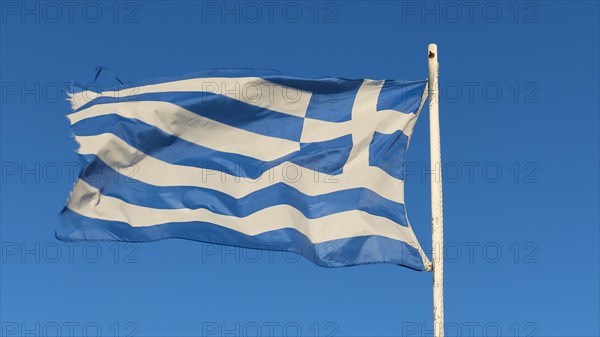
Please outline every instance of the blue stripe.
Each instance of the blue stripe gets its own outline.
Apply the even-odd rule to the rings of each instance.
[[[377,111],[386,110],[394,110],[405,113],[416,113],[421,103],[427,80],[419,81],[408,81],[386,80],[379,95],[377,105]]]
[[[211,189],[192,186],[156,186],[145,183],[130,177],[125,176],[112,169],[96,157],[81,173],[80,178],[101,191],[103,195],[115,197],[131,204],[160,209],[196,209],[203,208],[219,214],[244,217],[266,208],[284,203],[298,209],[305,217],[312,219],[350,210],[360,210],[370,214],[385,217],[403,226],[408,226],[404,205],[382,197],[369,189],[363,188],[348,189],[315,196],[306,195],[293,187],[282,183],[277,183],[251,193],[244,197],[237,199],[225,193]]]
[[[279,71],[269,70],[235,69],[212,69],[177,77],[161,78],[118,85],[103,90],[114,91],[134,88],[142,86],[198,78],[223,77],[229,78],[242,77],[259,77],[271,82],[312,93],[311,100],[307,112],[306,117],[333,122],[343,122],[351,119],[351,109],[357,92],[363,80],[357,79],[330,78],[306,79],[279,75]],[[410,81],[386,80],[379,96],[377,106],[377,111],[390,109],[406,113],[415,113],[420,105],[423,92],[427,84],[427,80]],[[80,109],[96,104],[117,102],[118,98],[99,97],[89,102]],[[87,88],[93,91],[98,88]]]
[[[287,228],[268,232],[253,236],[248,235],[210,223],[200,222],[170,223],[147,227],[132,227],[125,223],[100,220],[85,217],[65,208],[61,215],[61,220],[67,231],[63,233],[57,233],[57,238],[66,241],[113,241],[146,242],[172,238],[178,238],[225,245],[268,250],[296,252],[319,266],[328,267],[342,267],[365,264],[386,263],[404,266],[419,271],[424,271],[424,266],[417,250],[404,242],[380,236],[363,236],[329,241],[316,244],[311,243],[306,236],[294,229]]]
[[[100,97],[84,105],[74,112],[80,111],[94,105],[121,102],[152,101],[168,102],[182,107],[198,115],[235,127],[263,135],[296,141],[300,141],[304,119],[299,117],[266,109],[230,98],[226,96],[207,92],[161,92],[159,93],[149,93],[120,97]],[[153,114],[153,111],[148,111],[148,114]]]
[[[405,162],[409,138],[399,130],[391,134],[386,134],[375,132],[369,147],[369,165],[378,167],[393,177],[404,181]]]
[[[200,146],[164,132],[139,120],[126,118],[112,114],[93,117],[82,120],[72,126],[73,133],[80,136],[88,136],[106,133],[111,133],[122,139],[130,145],[149,155],[168,163],[209,169],[227,173],[236,176],[255,179],[270,168],[286,161],[330,175],[340,174],[352,147],[352,136],[348,135],[335,139],[322,142],[300,144],[300,150],[272,161],[268,162],[237,154],[216,151],[212,149]]]

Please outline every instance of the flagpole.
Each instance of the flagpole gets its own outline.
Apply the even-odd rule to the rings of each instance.
[[[430,121],[430,149],[431,171],[432,230],[433,305],[434,323],[434,337],[444,337],[444,314],[443,291],[443,259],[444,255],[443,240],[443,217],[442,194],[442,175],[439,112],[439,92],[438,88],[439,68],[437,48],[437,44],[429,44],[428,51],[429,80],[428,83],[429,99]]]

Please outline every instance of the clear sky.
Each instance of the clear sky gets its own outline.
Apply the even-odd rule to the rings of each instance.
[[[176,239],[139,245],[107,243],[69,245],[54,239],[60,213],[79,169],[65,114],[69,112],[64,82],[92,83],[95,66],[108,66],[124,83],[184,74],[207,68],[267,68],[302,77],[331,76],[382,79],[422,79],[427,77],[427,43],[438,43],[440,65],[442,146],[446,245],[446,316],[448,336],[600,336],[599,283],[599,6],[597,1],[485,2],[250,2],[77,2],[1,2],[1,59],[1,248],[0,335],[175,336],[366,336],[431,336],[432,324],[431,275],[387,264],[335,269],[322,268],[291,255],[221,247]],[[430,221],[428,109],[424,110],[411,142],[406,190],[407,210],[418,238],[430,249]],[[98,86],[113,84],[111,76],[103,74]]]

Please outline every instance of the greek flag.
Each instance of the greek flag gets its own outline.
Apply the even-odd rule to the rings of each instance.
[[[404,164],[409,141],[426,95],[427,80],[412,81],[328,78],[308,79],[283,76],[276,72],[240,70],[203,71],[182,77],[118,86],[105,91],[82,90],[69,96],[73,111],[68,117],[84,165],[61,215],[63,230],[56,236],[63,240],[111,240],[139,242],[176,238],[243,247],[297,252],[320,266],[337,267],[376,263],[390,263],[422,271],[428,261],[408,221],[404,200]]]

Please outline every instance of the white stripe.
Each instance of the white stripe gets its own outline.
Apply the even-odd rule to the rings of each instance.
[[[384,217],[376,216],[360,211],[350,211],[333,214],[315,219],[308,219],[299,211],[288,205],[278,205],[263,209],[245,217],[239,217],[217,214],[205,209],[157,209],[129,204],[117,198],[102,195],[99,190],[80,180],[75,186],[68,204],[68,208],[84,216],[103,220],[125,222],[135,227],[145,227],[164,223],[200,221],[213,223],[249,235],[255,235],[274,230],[286,228],[294,228],[309,238],[314,243],[359,236],[378,235],[402,241],[410,244],[419,249],[417,241],[411,229],[400,225]]]
[[[353,121],[339,122],[331,122],[309,118],[304,119],[304,126],[301,138],[301,142],[309,143],[310,142],[319,142],[334,139],[345,135],[352,134],[353,130]],[[378,122],[374,131],[386,134],[391,134],[400,129],[406,135],[410,137],[417,119],[415,114],[411,113],[407,114],[392,110],[377,111],[373,118]]]
[[[179,165],[170,164],[148,155],[131,146],[117,136],[108,133],[95,136],[75,136],[76,140],[80,143],[79,154],[95,154],[104,162],[116,171],[126,175],[131,172],[131,178],[156,186],[194,186],[208,188],[220,191],[238,199],[256,191],[276,183],[284,183],[297,189],[305,194],[313,196],[348,189],[365,187],[387,199],[402,203],[404,202],[404,181],[392,177],[379,168],[362,165],[348,168],[348,163],[342,174],[333,176],[325,174],[287,162],[272,168],[263,173],[261,177],[255,180],[247,178],[241,178],[213,170]],[[125,167],[130,169],[123,173]]]
[[[218,151],[241,154],[265,161],[271,161],[300,149],[300,142],[262,135],[224,124],[198,115],[172,103],[155,101],[149,102],[142,101],[140,102],[128,102],[101,104],[95,105],[67,116],[72,125],[86,118],[104,115],[115,114],[127,118],[134,118],[153,126],[167,133],[181,138],[192,143]]]
[[[148,85],[129,88],[116,91],[106,91],[99,94],[92,91],[86,91],[70,94],[71,105],[74,111],[97,97],[123,97],[148,93],[171,92],[177,91],[186,92],[206,92],[224,95],[236,100],[260,107],[300,117],[304,117],[311,98],[312,93],[281,85],[256,77],[224,78],[196,78]]]

